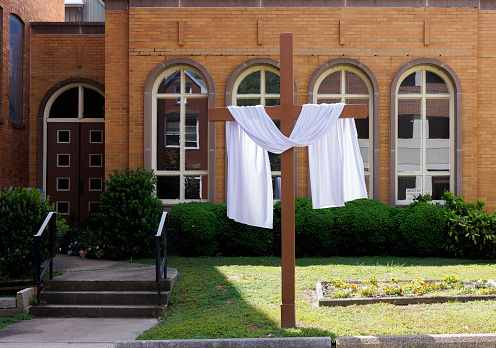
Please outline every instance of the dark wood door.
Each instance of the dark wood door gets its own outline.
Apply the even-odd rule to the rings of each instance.
[[[77,123],[48,123],[47,134],[47,194],[51,197],[50,202],[55,203],[57,210],[67,218],[71,218],[77,221],[88,217],[100,203],[99,198],[103,190],[104,170],[104,123]]]

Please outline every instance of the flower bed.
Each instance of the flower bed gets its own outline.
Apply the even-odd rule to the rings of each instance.
[[[317,292],[319,299],[319,305],[325,305],[329,306],[385,302],[397,304],[426,303],[456,301],[467,302],[465,301],[484,299],[496,299],[496,282],[484,279],[464,280],[459,280],[453,275],[445,277],[442,281],[430,280],[425,280],[421,278],[410,281],[399,281],[393,277],[389,280],[378,280],[375,276],[364,282],[358,281],[347,282],[334,278],[327,282],[317,282]]]

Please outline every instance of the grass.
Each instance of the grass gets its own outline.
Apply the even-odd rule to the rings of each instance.
[[[0,316],[0,330],[4,328],[9,325],[25,320],[30,320],[32,317],[30,315],[26,314],[19,314],[14,317],[4,317]]]
[[[188,258],[170,257],[168,266],[178,269],[180,276],[175,286],[167,312],[158,325],[144,332],[139,338],[147,340],[179,339],[232,338],[306,336],[331,336],[334,341],[337,336],[362,335],[456,334],[463,333],[490,333],[496,331],[496,301],[477,301],[465,303],[450,303],[402,306],[382,304],[342,307],[314,307],[311,302],[315,299],[315,282],[326,281],[337,277],[344,280],[366,280],[375,275],[379,279],[389,279],[394,276],[399,280],[415,279],[419,277],[426,279],[443,279],[445,275],[453,274],[459,279],[470,279],[477,278],[496,279],[496,267],[487,261],[382,257],[344,258],[305,258],[296,260],[296,307],[297,329],[280,329],[280,259],[275,257],[259,258]],[[154,263],[150,260],[141,262]]]

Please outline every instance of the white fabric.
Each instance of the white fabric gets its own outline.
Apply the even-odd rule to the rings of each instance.
[[[309,152],[309,163],[312,186],[312,196],[314,209],[335,206],[342,206],[346,200],[363,198],[367,196],[363,174],[363,164],[360,153],[353,120],[342,120],[336,123],[344,107],[344,103],[334,104],[304,105],[294,128],[289,138],[281,133],[267,114],[263,106],[245,107],[232,106],[228,107],[236,122],[226,122],[226,134],[228,158],[228,173],[227,192],[228,216],[236,221],[259,227],[272,228],[273,217],[272,188],[270,165],[267,151],[279,154],[294,146],[306,146],[319,142]],[[335,124],[341,124],[336,128]]]

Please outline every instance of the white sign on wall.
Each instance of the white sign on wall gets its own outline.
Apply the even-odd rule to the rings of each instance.
[[[422,189],[420,188],[410,188],[406,189],[406,200],[409,201],[413,201],[415,197],[416,197],[422,194]]]

